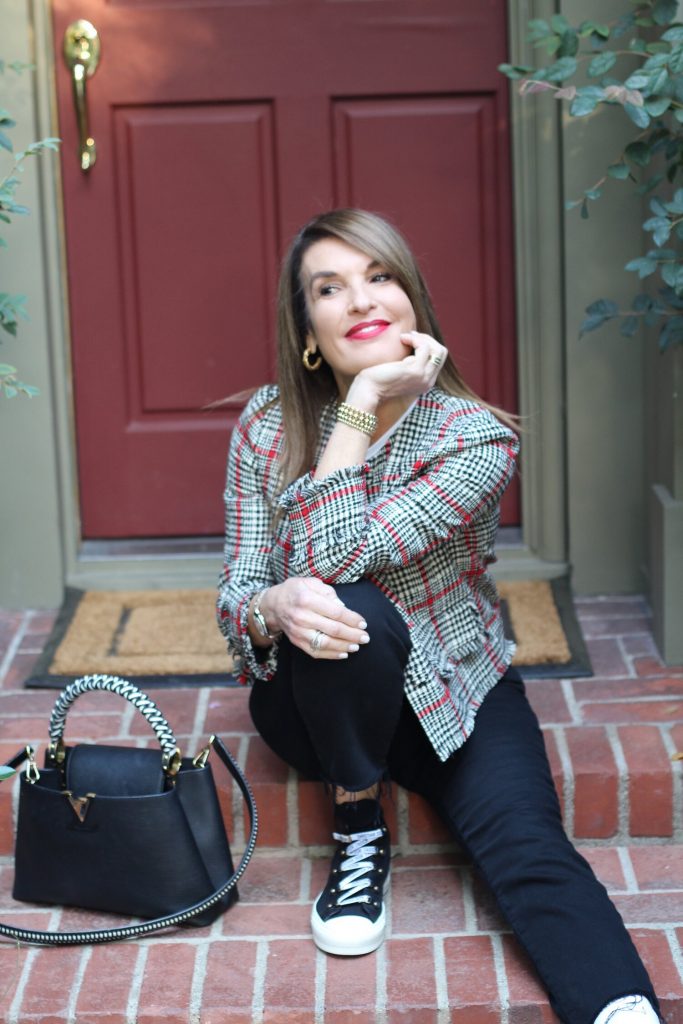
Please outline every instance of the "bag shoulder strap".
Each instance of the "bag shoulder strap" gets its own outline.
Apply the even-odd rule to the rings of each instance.
[[[230,878],[204,900],[178,912],[139,923],[108,929],[88,930],[76,932],[41,931],[20,928],[0,922],[0,934],[16,940],[39,945],[68,945],[91,944],[134,939],[185,923],[195,916],[212,907],[234,888],[243,874],[253,854],[258,830],[258,814],[251,789],[239,766],[221,739],[213,735],[210,744],[239,787],[248,809],[250,821],[250,835],[238,866]],[[26,749],[6,763],[16,769],[29,756]]]

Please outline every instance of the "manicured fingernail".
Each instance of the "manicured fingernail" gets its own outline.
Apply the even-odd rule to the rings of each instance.
[[[344,652],[342,652],[338,654],[339,659],[347,659],[348,657],[348,653]]]
[[[365,644],[369,643],[370,639],[369,635],[365,633],[361,635],[360,639],[360,643]]]
[[[363,620],[361,620],[358,624],[358,628],[363,629],[367,629],[367,623]]]
[[[349,652],[357,652],[359,649],[359,645],[357,644],[350,644],[348,647]]]

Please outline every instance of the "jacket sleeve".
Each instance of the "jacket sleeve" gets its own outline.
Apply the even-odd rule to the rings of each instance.
[[[249,438],[250,402],[233,431],[229,452],[226,485],[224,494],[225,514],[225,536],[223,568],[220,574],[217,613],[219,627],[227,640],[228,648],[236,660],[236,673],[241,683],[247,683],[253,678],[271,678],[275,671],[277,656],[277,640],[268,648],[255,648],[248,634],[248,608],[253,594],[275,583],[271,567],[272,524],[273,510],[265,496],[257,470],[257,461]]]
[[[498,503],[513,473],[519,439],[488,413],[482,410],[479,428],[463,434],[453,432],[424,452],[417,453],[406,482],[394,492],[370,499],[367,486],[369,464],[340,469],[317,481],[310,473],[291,484],[278,499],[290,525],[293,554],[291,565],[293,573],[318,577],[329,583],[352,582],[370,573],[403,566],[425,555]]]

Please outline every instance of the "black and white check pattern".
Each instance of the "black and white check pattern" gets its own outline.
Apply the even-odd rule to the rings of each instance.
[[[219,582],[218,615],[220,627],[238,660],[241,682],[271,677],[276,669],[277,642],[262,660],[256,658],[247,630],[248,604],[253,593],[295,575],[315,576],[329,583],[349,583],[366,576],[392,600],[409,628],[413,648],[406,669],[406,694],[439,757],[444,761],[470,735],[478,706],[511,661],[514,647],[504,636],[496,588],[486,569],[495,558],[493,549],[501,497],[513,473],[519,444],[516,435],[482,407],[434,388],[421,397],[381,450],[363,464],[339,470],[319,481],[308,472],[279,494],[277,476],[283,433],[277,385],[267,385],[252,397],[232,435],[225,492],[226,526],[224,567]],[[323,412],[321,452],[336,421],[333,403]]]

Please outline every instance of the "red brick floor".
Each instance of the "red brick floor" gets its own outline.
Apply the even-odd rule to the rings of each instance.
[[[144,942],[91,948],[37,949],[0,941],[0,1012],[7,1024],[135,1024],[447,1024],[527,1024],[554,1020],[542,989],[484,889],[423,802],[399,789],[386,810],[395,839],[389,939],[378,953],[352,962],[317,953],[308,936],[309,905],[326,875],[328,832],[326,801],[318,786],[299,782],[255,737],[246,709],[246,690],[207,689],[155,691],[155,697],[174,727],[184,750],[196,751],[209,731],[221,733],[246,767],[256,795],[262,822],[257,853],[240,887],[242,901],[209,929],[186,930]],[[581,599],[577,607],[596,674],[590,679],[529,681],[528,690],[543,727],[568,830],[614,898],[653,977],[669,1024],[683,1024],[683,838],[681,764],[671,756],[683,748],[683,667],[664,667],[652,640],[648,608],[637,596]],[[43,746],[54,693],[21,689],[54,619],[50,612],[0,611],[0,760],[28,741]],[[16,904],[11,900],[13,785],[0,785],[0,905],[3,919],[31,927],[88,926],[90,915]],[[149,742],[147,725],[114,699],[99,694],[81,698],[68,717],[68,739]],[[245,840],[242,809],[226,783],[225,807],[234,850]]]

